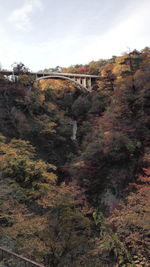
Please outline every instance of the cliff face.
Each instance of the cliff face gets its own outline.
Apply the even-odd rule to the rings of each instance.
[[[0,180],[2,192],[0,196],[1,206],[0,229],[1,243],[6,246],[47,264],[47,266],[69,266],[71,256],[75,265],[79,266],[86,265],[90,260],[92,264],[101,264],[105,266],[111,266],[120,260],[125,264],[135,262],[133,257],[138,255],[140,250],[139,262],[143,256],[148,263],[148,251],[149,243],[139,243],[139,238],[148,238],[148,225],[143,218],[149,219],[149,206],[143,203],[149,203],[149,193],[150,113],[149,105],[150,95],[150,55],[149,50],[144,50],[140,53],[136,51],[108,62],[96,70],[100,76],[100,80],[92,93],[84,92],[76,88],[70,83],[51,81],[42,82],[39,88],[36,84],[32,85],[31,78],[26,75],[21,75],[17,84],[7,81],[4,77],[0,77],[0,129],[1,133],[0,140]],[[122,226],[123,220],[128,226],[125,230]],[[140,215],[137,220],[136,206]],[[131,235],[133,228],[137,236]],[[131,256],[128,249],[130,243]],[[107,238],[109,244],[104,243]],[[109,256],[111,262],[106,261]],[[129,214],[125,213],[128,208]],[[115,207],[116,211],[112,213]]]

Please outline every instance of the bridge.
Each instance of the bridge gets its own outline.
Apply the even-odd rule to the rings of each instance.
[[[92,91],[93,86],[100,77],[96,75],[79,74],[73,73],[61,73],[57,72],[45,73],[36,72],[38,73],[31,72],[25,73],[9,71],[0,71],[0,74],[7,76],[16,76],[16,77],[21,74],[26,74],[33,75],[35,76],[35,80],[38,81],[45,79],[57,79],[68,80],[72,82],[81,88],[90,92]]]
[[[43,79],[59,79],[68,80],[74,83],[81,88],[91,92],[92,91],[92,87],[95,82],[99,79],[99,76],[93,75],[80,74],[66,73],[58,73],[52,72],[54,73],[47,74],[37,73],[36,75],[36,79],[37,81]]]

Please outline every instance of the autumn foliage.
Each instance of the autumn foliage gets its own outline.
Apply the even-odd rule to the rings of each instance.
[[[140,51],[135,50],[120,57],[113,57],[108,60],[93,61],[86,65],[76,65],[63,69],[57,66],[57,71],[100,75],[98,82],[91,93],[83,91],[68,81],[52,80],[44,80],[39,83],[34,82],[34,77],[25,71],[20,74],[17,81],[11,81],[0,74],[0,207],[0,245],[49,266],[102,266],[106,267],[137,266],[149,266],[150,236],[150,116],[149,102],[150,98],[150,49],[146,48]],[[77,127],[76,139],[72,141],[73,127],[75,120]]]

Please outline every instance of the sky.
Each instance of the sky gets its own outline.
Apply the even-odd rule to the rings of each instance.
[[[86,64],[93,60],[105,59],[110,58],[115,55],[117,56],[134,49],[140,50],[147,46],[150,46],[150,0],[55,0],[4,0],[0,0],[0,62],[3,68],[11,69],[14,62],[23,62],[30,70],[35,71],[58,66],[66,67],[71,65],[80,64]]]

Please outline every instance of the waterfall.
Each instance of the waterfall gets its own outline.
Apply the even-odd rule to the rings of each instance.
[[[77,128],[77,122],[76,120],[72,121],[73,129],[73,130],[71,139],[74,140],[76,140]]]

